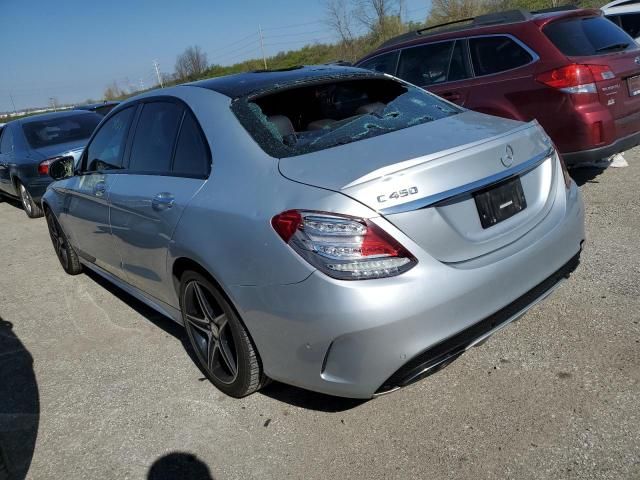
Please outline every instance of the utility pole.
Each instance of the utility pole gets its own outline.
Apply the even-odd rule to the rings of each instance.
[[[261,48],[264,65],[264,69],[266,70],[268,69],[264,47],[263,35],[262,30],[260,25],[258,25],[258,31],[260,39],[260,46]]]
[[[18,114],[17,113],[13,97],[11,93],[9,93],[9,94],[13,108],[14,112],[14,114]]]
[[[157,77],[158,82],[161,88],[164,88],[161,76],[159,69],[159,65],[156,59],[155,61],[154,59],[153,63]]]

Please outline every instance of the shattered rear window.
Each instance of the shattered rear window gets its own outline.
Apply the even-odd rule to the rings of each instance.
[[[366,139],[429,122],[459,113],[463,111],[416,87],[389,78],[378,77],[362,79],[346,79],[317,82],[264,94],[253,98],[242,98],[235,101],[233,107],[234,112],[242,124],[266,153],[274,157],[281,158],[300,155]]]

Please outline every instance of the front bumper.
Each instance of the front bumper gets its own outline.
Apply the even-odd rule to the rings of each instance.
[[[386,279],[347,282],[330,279],[319,271],[297,284],[254,287],[242,286],[230,287],[229,293],[247,326],[261,356],[266,374],[273,379],[323,393],[354,398],[368,398],[406,382],[407,375],[393,376],[402,369],[421,366],[422,362],[415,359],[462,332],[468,332],[518,299],[525,298],[513,315],[497,323],[494,329],[522,314],[553,288],[555,282],[539,293],[535,288],[559,271],[579,253],[584,239],[584,210],[579,190],[573,183],[571,189],[560,194],[551,213],[525,236],[500,253],[501,258],[485,258],[463,264],[445,264],[426,256],[419,257],[419,265],[402,275]],[[482,328],[474,340],[489,332]],[[406,247],[414,252],[410,243]]]

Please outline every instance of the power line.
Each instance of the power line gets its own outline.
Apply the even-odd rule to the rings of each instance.
[[[308,35],[318,33],[328,33],[333,31],[329,29],[322,29],[324,30],[319,30],[304,32],[289,33],[272,35],[270,34],[265,36],[265,38],[276,38],[287,37],[304,35]]]
[[[303,23],[286,25],[282,26],[266,28],[265,27],[264,31],[269,31],[287,29],[305,26],[322,23],[326,23],[325,22],[321,20],[317,20],[315,21]]]

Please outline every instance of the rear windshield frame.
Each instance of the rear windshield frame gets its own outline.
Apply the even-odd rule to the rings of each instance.
[[[397,83],[407,90],[427,98],[436,105],[441,105],[443,115],[430,121],[464,112],[463,108],[448,102],[425,90],[389,75],[368,72],[364,74],[334,76],[321,79],[316,78],[254,93],[250,95],[234,99],[231,104],[231,110],[244,128],[265,153],[274,158],[281,158],[294,157],[332,148],[345,144],[345,142],[338,142],[332,145],[318,146],[309,145],[301,146],[287,146],[282,140],[274,125],[267,121],[265,115],[255,101],[265,97],[295,89],[356,81],[377,80],[383,80]],[[384,131],[377,134],[353,138],[350,143],[429,122],[425,120],[403,126],[390,131]],[[346,122],[340,119],[339,123]]]
[[[542,30],[544,34],[547,38],[560,52],[568,57],[579,57],[602,56],[638,49],[638,45],[630,35],[612,21],[601,15],[595,16],[573,16],[556,20],[546,25]],[[585,35],[586,40],[590,43],[591,50],[587,51],[579,49],[585,46],[584,42],[576,43],[566,42],[560,41],[567,39],[566,31],[556,37],[551,31],[562,28],[562,26],[579,22],[597,21],[598,19],[606,23],[602,25],[609,25],[614,29],[619,30],[619,38],[607,43],[612,45],[616,43],[628,43],[627,47],[623,48],[598,51],[597,50],[608,45],[594,45],[591,37]]]

